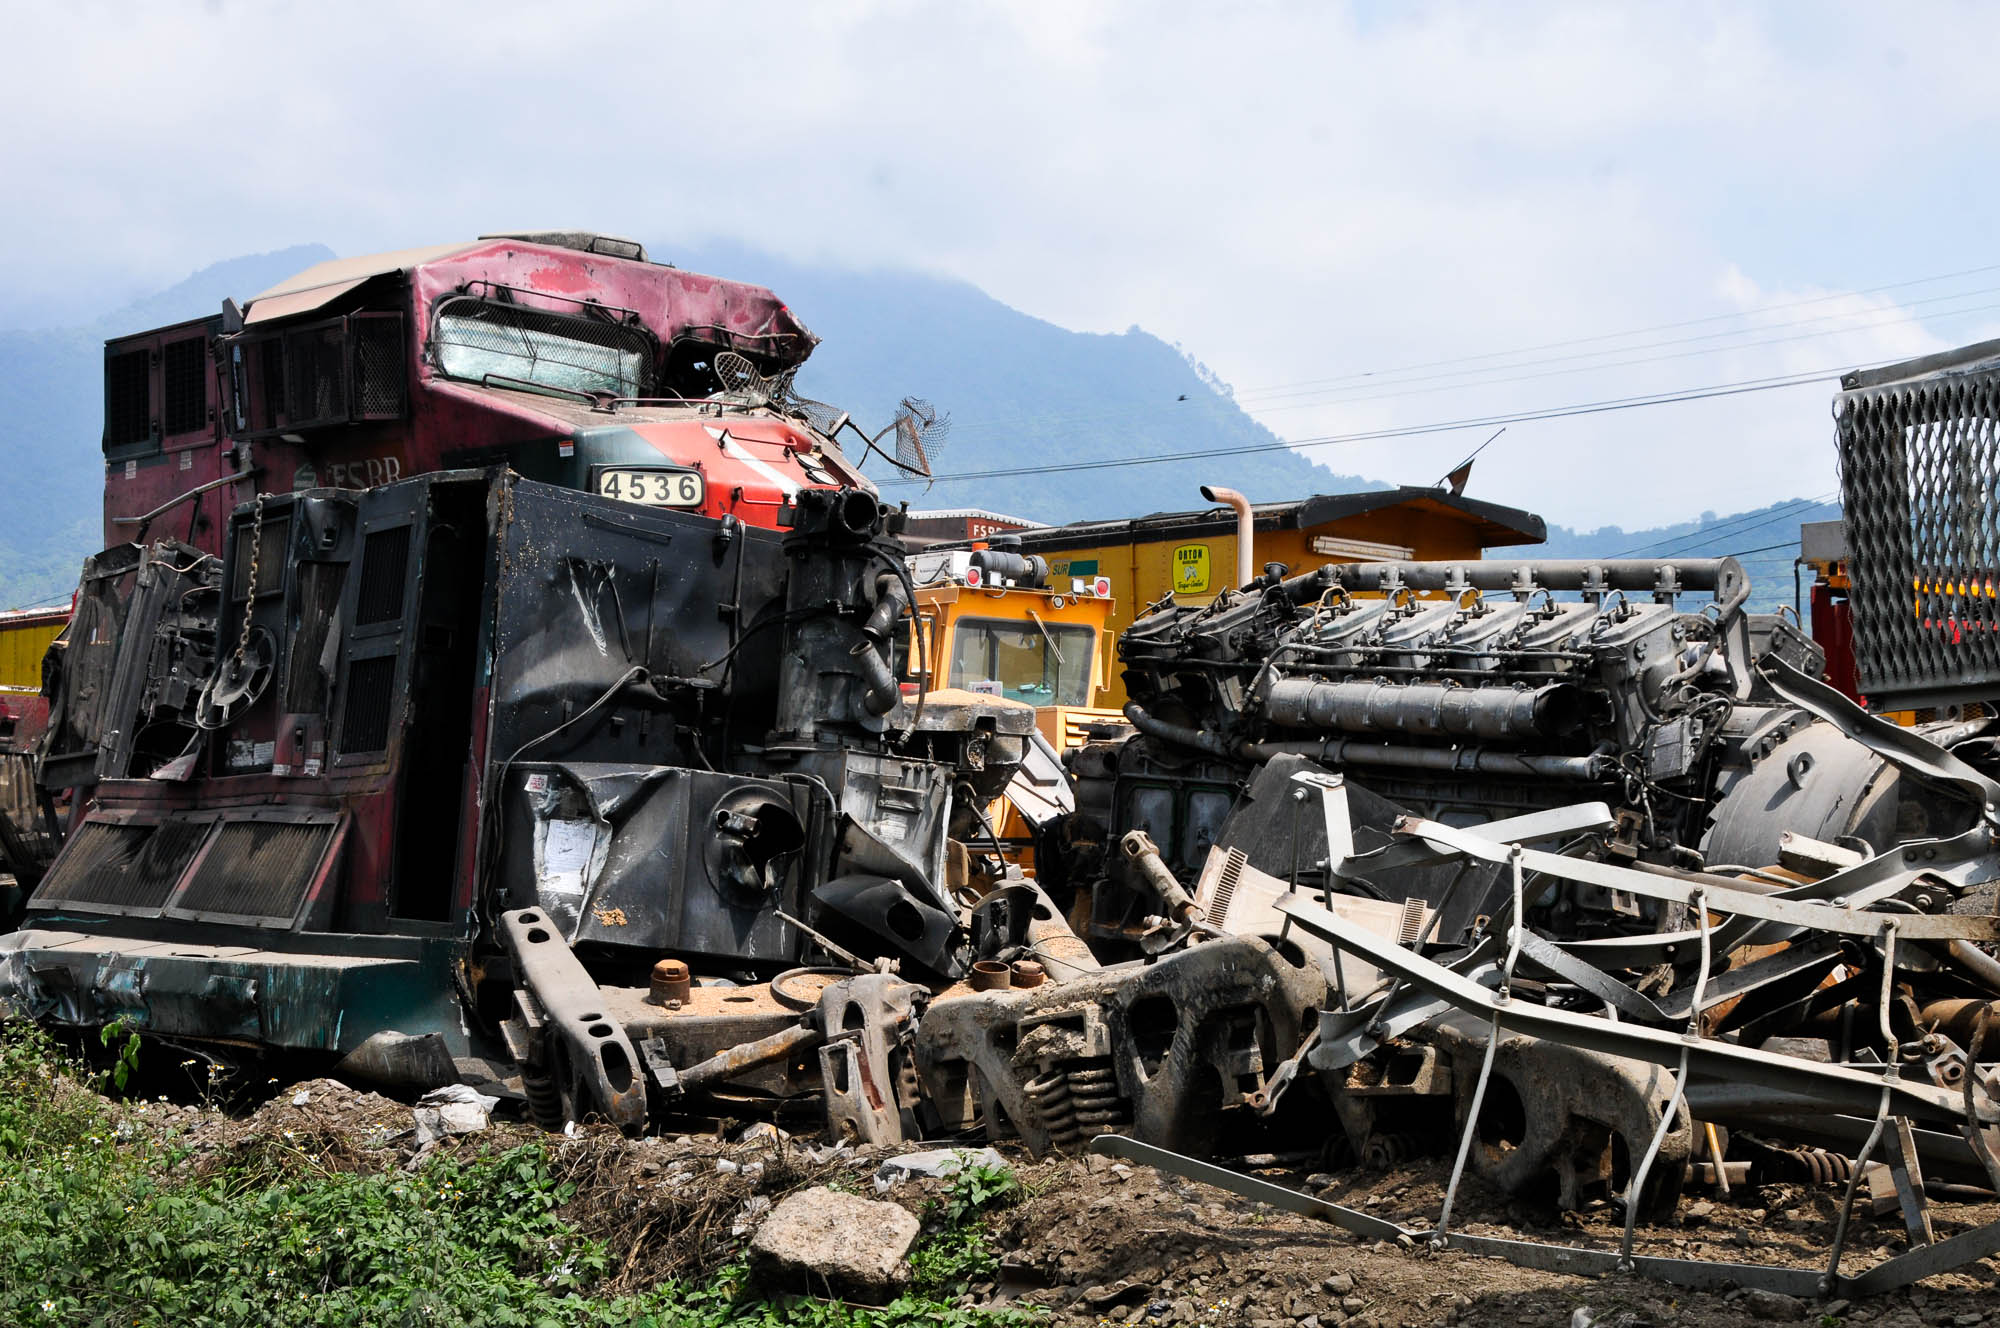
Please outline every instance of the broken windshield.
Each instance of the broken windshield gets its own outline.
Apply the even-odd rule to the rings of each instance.
[[[463,297],[446,301],[438,310],[432,342],[433,357],[440,371],[451,377],[480,382],[490,378],[564,391],[631,397],[644,395],[652,341],[643,329],[488,300]]]

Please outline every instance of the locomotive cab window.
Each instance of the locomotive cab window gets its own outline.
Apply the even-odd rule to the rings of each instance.
[[[654,352],[653,338],[641,328],[463,295],[439,305],[430,346],[435,365],[448,377],[508,387],[545,388],[560,392],[635,397],[644,396]]]

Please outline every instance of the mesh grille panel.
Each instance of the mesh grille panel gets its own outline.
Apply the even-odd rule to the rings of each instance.
[[[149,354],[144,349],[108,356],[105,363],[106,405],[105,446],[112,447],[146,441],[151,436],[151,416]]]
[[[391,655],[354,660],[349,666],[343,712],[340,745],[342,753],[363,753],[383,751],[387,744],[396,658]]]
[[[358,316],[353,320],[356,378],[354,395],[356,418],[399,418],[404,412],[405,373],[401,315],[387,316]]]
[[[181,910],[290,920],[296,914],[334,832],[333,824],[239,822],[224,824],[175,907]]]
[[[85,822],[59,855],[34,898],[37,905],[68,904],[157,910],[165,901],[208,832],[209,825],[170,820],[156,827]]]
[[[2000,678],[2000,499],[1995,492],[1995,473],[2000,470],[2000,370],[1989,369],[1845,393],[1839,404],[1839,444],[1844,514],[1847,531],[1858,686],[1874,703],[1891,696],[1988,688]]]
[[[208,423],[206,376],[207,357],[205,341],[199,337],[165,344],[162,354],[163,431],[170,436],[202,430]]]
[[[359,627],[395,620],[403,616],[411,527],[405,525],[372,532],[365,537],[355,621]]]
[[[345,563],[300,563],[299,597],[301,606],[299,626],[293,636],[283,698],[284,710],[294,714],[321,714],[326,709],[328,668],[322,669],[322,659],[344,585],[346,570]]]

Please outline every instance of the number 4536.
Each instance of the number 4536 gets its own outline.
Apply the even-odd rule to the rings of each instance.
[[[680,507],[696,507],[702,504],[705,492],[704,478],[693,471],[607,470],[600,473],[598,491],[602,496],[649,505]]]

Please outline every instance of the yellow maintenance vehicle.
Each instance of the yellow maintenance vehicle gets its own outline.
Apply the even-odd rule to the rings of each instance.
[[[1079,743],[1090,724],[1122,721],[1118,710],[1100,704],[1109,680],[1114,637],[1109,628],[1116,604],[1106,575],[1052,579],[1044,559],[1019,553],[1018,537],[1002,535],[983,548],[919,552],[909,557],[917,595],[917,616],[912,630],[924,633],[924,647],[912,664],[928,671],[930,685],[994,694],[1036,706],[1039,731],[1059,751]]]
[[[1005,859],[1032,872],[1039,829],[1073,808],[1073,798],[1060,756],[1106,725],[1125,725],[1120,710],[1103,704],[1115,641],[1109,625],[1116,606],[1108,576],[1051,578],[1045,559],[1020,553],[1018,537],[1002,533],[980,547],[921,551],[908,557],[916,594],[912,625],[899,653],[906,690],[958,690],[997,696],[1034,705],[1037,718],[1036,742],[1005,794],[988,808],[986,829]]]

